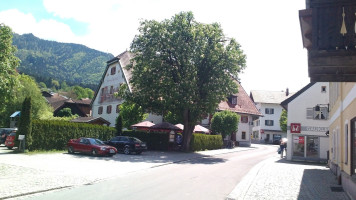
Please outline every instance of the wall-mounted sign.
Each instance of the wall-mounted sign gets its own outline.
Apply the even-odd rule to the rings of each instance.
[[[291,133],[300,133],[301,131],[301,124],[299,123],[291,123],[290,129]]]
[[[264,133],[264,130],[262,129],[261,128],[260,133]]]

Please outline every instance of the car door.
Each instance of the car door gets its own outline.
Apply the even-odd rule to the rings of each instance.
[[[126,137],[120,137],[120,140],[118,142],[118,148],[122,151],[127,143],[128,142],[128,138]]]
[[[120,139],[120,137],[115,137],[111,139],[108,144],[117,148],[118,148],[118,143]]]

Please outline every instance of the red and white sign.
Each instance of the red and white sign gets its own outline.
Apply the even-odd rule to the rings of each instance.
[[[262,128],[260,131],[261,134],[265,132],[264,131]]]
[[[300,136],[302,137],[299,137],[299,144],[304,144],[305,140],[304,141],[304,136]]]
[[[299,123],[291,123],[290,129],[291,133],[301,133],[301,124]]]

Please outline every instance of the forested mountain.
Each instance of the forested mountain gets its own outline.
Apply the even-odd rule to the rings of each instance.
[[[36,78],[37,82],[46,82],[54,79],[61,82],[65,81],[69,85],[79,85],[83,87],[87,87],[95,90],[101,78],[106,66],[106,61],[112,59],[114,55],[94,50],[83,45],[68,43],[61,43],[53,41],[44,40],[36,37],[32,34],[24,34],[22,35],[14,34],[13,39],[13,45],[17,46],[18,50],[16,55],[21,61],[18,71],[34,77]]]

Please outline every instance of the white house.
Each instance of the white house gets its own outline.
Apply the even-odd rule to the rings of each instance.
[[[114,93],[117,92],[121,84],[127,84],[131,91],[131,87],[129,81],[131,77],[131,72],[124,67],[129,64],[132,56],[128,51],[126,51],[114,58],[108,61],[105,71],[101,79],[100,84],[91,103],[92,107],[92,114],[93,118],[100,117],[110,122],[110,126],[115,126],[115,121],[120,111],[118,106],[123,103],[123,99],[118,98],[120,97],[115,97]],[[151,114],[150,113],[146,121],[150,121],[156,124],[162,122],[162,117]]]
[[[251,140],[253,121],[255,119],[262,115],[258,110],[255,105],[239,82],[235,81],[238,86],[238,93],[234,94],[229,97],[227,101],[222,101],[218,106],[217,111],[221,111],[228,110],[237,113],[240,117],[240,121],[238,127],[238,132],[231,134],[231,140],[237,142],[241,146],[251,146]],[[202,125],[208,127],[210,126],[210,121],[211,117],[209,117],[202,121]]]
[[[329,83],[325,82],[320,82],[316,83],[310,83],[299,91],[284,101],[280,104],[288,111],[287,134],[287,160],[304,160],[326,162],[327,158],[327,152],[329,149],[328,127],[329,123]]]
[[[286,92],[280,91],[282,92],[276,91],[266,91],[252,90],[250,93],[250,97],[256,105],[257,109],[261,112],[262,116],[255,120],[254,119],[253,134],[252,139],[254,142],[275,143],[275,144],[279,143],[280,139],[286,137],[286,132],[282,132],[279,121],[282,113],[283,107],[279,104],[290,96],[288,88]]]

